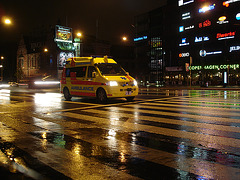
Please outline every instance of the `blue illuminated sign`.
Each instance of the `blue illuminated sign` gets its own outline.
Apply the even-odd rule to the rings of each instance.
[[[239,12],[236,16],[236,19],[239,20],[240,20],[240,14]]]
[[[179,28],[179,32],[183,32],[184,30],[184,26],[180,26]]]
[[[186,38],[182,38],[182,43],[178,45],[180,46],[184,46],[189,45],[189,41],[188,43]]]
[[[205,13],[207,11],[213,10],[215,8],[215,4],[207,6],[203,6],[205,7],[199,9],[199,13]]]
[[[197,42],[208,41],[209,39],[209,37],[205,36],[203,37],[195,37],[195,42]]]
[[[143,37],[134,38],[135,43],[137,41],[148,39],[147,38],[147,36],[141,36]]]

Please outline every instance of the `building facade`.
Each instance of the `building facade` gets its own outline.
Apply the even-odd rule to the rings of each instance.
[[[159,82],[163,84],[177,84],[190,85],[190,83],[196,85],[227,85],[239,85],[239,79],[240,73],[239,69],[240,41],[240,0],[177,0],[171,1],[169,0],[166,5],[144,14],[135,17],[135,45],[136,63],[139,67],[140,75],[142,72],[141,80],[148,82]]]
[[[235,0],[178,0],[179,17],[178,34],[178,60],[187,73],[180,73],[181,78],[184,76],[191,80],[193,84],[202,84],[206,83],[214,85],[222,85],[226,84],[235,85],[239,85],[240,40],[240,33],[239,29],[240,25],[240,0]],[[191,78],[190,75],[190,70],[191,72]]]
[[[163,85],[165,80],[165,66],[171,66],[175,59],[173,51],[177,48],[174,48],[176,40],[176,35],[177,35],[175,30],[177,22],[176,18],[177,14],[176,10],[177,8],[176,4],[168,3],[161,7],[146,13],[140,15],[135,17],[135,36],[134,40],[135,44],[135,51],[137,71],[139,77],[137,78],[145,85],[151,84],[158,85]]]
[[[31,33],[26,35],[23,35],[20,40],[17,52],[17,78],[18,82],[25,82],[32,78],[41,77],[48,75],[55,79],[60,79],[61,77],[62,71],[67,59],[73,57],[80,56],[103,55],[110,55],[110,44],[107,42],[98,40],[94,37],[89,36],[85,36],[83,40],[78,38],[74,38],[74,36],[72,32],[72,28],[56,25],[56,26],[40,28],[37,29]]]

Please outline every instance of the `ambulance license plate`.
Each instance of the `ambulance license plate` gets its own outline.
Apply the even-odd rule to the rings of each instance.
[[[132,91],[126,91],[125,95],[131,95]]]

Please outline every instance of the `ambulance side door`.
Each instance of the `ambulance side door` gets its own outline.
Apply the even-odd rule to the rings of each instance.
[[[96,72],[97,72],[94,66],[88,66],[87,79],[89,86],[93,92],[96,91],[97,87],[98,89],[98,83],[96,81],[96,76],[97,76]]]
[[[75,94],[79,95],[83,95],[81,93],[83,92],[85,88],[84,89],[85,85],[86,75],[87,66],[83,66],[79,67],[76,67],[72,68],[71,74],[72,72],[71,79],[71,84],[72,88],[70,88],[74,91],[79,92]]]
[[[88,66],[87,79],[85,80],[95,82],[96,76],[96,70],[94,66]],[[95,76],[94,74],[95,72]]]

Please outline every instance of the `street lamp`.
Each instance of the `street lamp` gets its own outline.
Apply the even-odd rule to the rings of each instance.
[[[12,23],[11,19],[7,17],[3,17],[2,20],[3,23],[7,25],[11,25]]]
[[[77,34],[78,37],[81,37],[82,35],[81,31],[80,33],[79,31]]]
[[[123,41],[127,41],[127,37],[125,36],[123,37],[122,38]]]
[[[76,35],[78,37],[74,38],[74,44],[73,42],[75,50],[75,55],[76,57],[80,57],[81,51],[81,41],[82,33],[81,32],[77,32]]]

